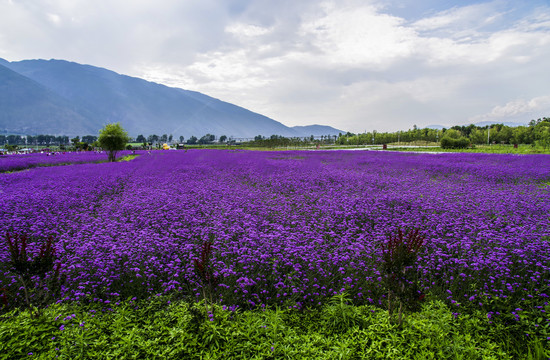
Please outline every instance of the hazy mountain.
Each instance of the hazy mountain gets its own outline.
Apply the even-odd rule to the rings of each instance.
[[[289,137],[312,135],[309,129],[306,135],[265,116],[197,92],[174,88],[119,74],[106,69],[59,60],[27,60],[16,62],[10,62],[0,59],[0,64],[11,70],[11,79],[9,83],[2,82],[0,97],[10,94],[11,99],[0,111],[0,128],[10,133],[32,134],[45,133],[73,135],[96,134],[106,123],[119,122],[132,136],[156,134],[172,134],[177,137],[181,135],[187,138],[193,135],[199,137],[205,134],[223,135],[248,138],[258,135],[269,136],[275,134]],[[39,101],[42,107],[29,106]],[[39,120],[43,122],[44,127],[38,125]]]
[[[528,125],[527,123],[509,122],[487,121],[485,121],[472,124],[478,127],[484,127],[489,125],[500,124],[510,127],[526,126]],[[453,126],[433,125],[429,125],[425,127],[431,129],[439,129],[439,130],[444,128],[448,129],[452,127]],[[461,126],[468,126],[471,124],[465,124],[463,125],[458,125]]]
[[[312,136],[310,135],[318,136],[329,135],[334,136],[332,135],[346,134],[346,131],[336,129],[332,127],[323,125],[311,125],[307,126],[295,126],[291,129],[295,130],[304,136]]]
[[[440,130],[447,127],[440,125],[429,125],[424,128],[439,130]]]
[[[482,121],[484,122],[480,122],[473,124],[479,127],[482,127],[490,125],[498,124],[502,124],[506,126],[511,127],[526,126],[528,125],[527,121],[526,123],[510,122],[504,122],[486,121]]]
[[[0,132],[7,134],[26,134],[43,133],[54,134],[93,133],[97,132],[94,127],[89,124],[87,117],[80,113],[72,103],[40,84],[5,67],[0,64]]]

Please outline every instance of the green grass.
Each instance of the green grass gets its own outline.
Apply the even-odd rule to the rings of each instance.
[[[421,312],[407,315],[402,329],[390,323],[387,312],[373,306],[353,306],[337,298],[320,309],[301,310],[286,310],[274,308],[232,312],[217,305],[209,307],[211,316],[206,312],[204,304],[171,299],[167,297],[155,297],[135,303],[130,300],[115,304],[57,304],[43,310],[39,316],[32,316],[30,311],[12,311],[0,317],[0,359],[18,359],[32,357],[40,359],[216,359],[547,359],[550,355],[547,340],[518,338],[515,329],[504,324],[491,324],[482,313],[455,318],[451,309],[438,300],[425,303]]]
[[[116,161],[119,162],[130,161],[138,157],[140,155],[138,154],[132,154],[119,158],[117,158]]]
[[[409,143],[394,143],[388,144],[388,151],[419,152],[425,152],[474,153],[488,153],[511,154],[550,154],[550,148],[545,149],[541,147],[537,147],[530,145],[520,145],[516,148],[512,145],[476,145],[475,147],[466,149],[442,149],[439,145],[439,143],[433,142],[418,141]],[[224,144],[217,144],[213,145],[186,145],[186,149],[201,149],[205,148],[212,149],[220,149],[262,151],[306,150],[316,150],[316,145],[293,147],[294,146],[267,147],[249,146],[245,144],[228,146]],[[332,144],[330,145],[321,145],[319,150],[340,150],[361,149],[378,150],[382,151],[382,145],[342,145]]]
[[[488,153],[511,154],[550,154],[550,148],[545,149],[541,147],[536,147],[529,145],[519,145],[517,149],[512,145],[476,145],[475,147],[466,149],[443,149],[440,147],[417,147],[413,148],[407,147],[395,147],[389,146],[387,150],[398,151],[405,151],[428,152],[443,152],[476,153]]]

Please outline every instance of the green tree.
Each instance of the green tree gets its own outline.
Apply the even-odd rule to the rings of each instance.
[[[487,131],[479,128],[476,128],[470,132],[469,137],[472,143],[480,145],[482,144],[486,144],[487,142]]]
[[[108,159],[110,162],[114,162],[116,158],[116,153],[120,150],[124,150],[126,145],[129,140],[129,137],[127,133],[121,126],[118,122],[115,124],[107,124],[104,128],[100,130],[99,135],[98,142],[101,147],[108,152]]]
[[[77,137],[71,139],[71,143],[72,142],[74,147],[77,148],[77,144],[81,141],[80,140],[79,136],[75,136]]]
[[[197,137],[193,136],[192,136],[187,140],[187,144],[188,144],[192,145],[197,144],[197,139],[198,141]]]
[[[82,142],[86,142],[86,143],[90,144],[94,143],[97,139],[97,136],[87,135],[82,137]]]
[[[550,145],[550,121],[547,121],[545,117],[544,120],[537,123],[537,124],[534,129],[535,131],[534,133],[536,141],[536,145],[541,146],[546,150]]]
[[[215,140],[215,136],[211,134],[206,134],[198,140],[198,143],[201,144],[210,144]]]
[[[220,143],[224,143],[227,139],[227,136],[226,135],[222,135],[221,137],[220,135],[219,141]]]

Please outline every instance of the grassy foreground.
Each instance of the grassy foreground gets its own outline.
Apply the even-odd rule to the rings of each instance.
[[[344,295],[337,295],[323,308],[306,310],[263,309],[254,311],[231,311],[218,305],[209,306],[207,311],[204,303],[192,303],[160,296],[138,302],[130,300],[115,304],[62,304],[54,305],[34,315],[28,310],[11,312],[3,315],[0,322],[0,359],[36,358],[41,359],[307,359],[547,359],[550,355],[547,342],[526,338],[519,328],[491,322],[481,313],[456,317],[448,307],[439,301],[430,301],[424,305],[422,311],[407,316],[402,328],[390,323],[387,312],[371,305],[361,306],[348,305]]]

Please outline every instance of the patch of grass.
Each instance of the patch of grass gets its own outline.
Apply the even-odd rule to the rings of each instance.
[[[203,303],[195,303],[172,299],[168,296],[160,296],[138,301],[128,300],[114,304],[55,304],[46,309],[39,318],[32,317],[29,310],[14,310],[0,317],[0,359],[14,359],[27,358],[31,355],[39,359],[65,358],[70,359],[182,358],[191,359],[375,359],[486,359],[547,358],[550,354],[549,343],[544,339],[533,339],[508,342],[515,334],[508,331],[505,324],[492,324],[480,313],[456,318],[448,307],[441,301],[428,301],[419,312],[406,316],[402,329],[391,323],[387,312],[371,305],[354,306],[335,299],[320,309],[298,310],[271,308],[246,311],[231,311],[219,305],[210,306],[207,314]]]
[[[138,157],[140,155],[138,154],[131,154],[117,159],[116,161],[119,162],[130,161]]]
[[[388,150],[395,151],[404,151],[427,152],[441,152],[464,153],[484,153],[507,154],[550,154],[550,149],[544,149],[541,147],[536,147],[529,145],[519,145],[517,149],[512,145],[476,145],[476,147],[464,149],[443,149],[440,147],[417,147],[413,148],[409,147],[388,147]]]

